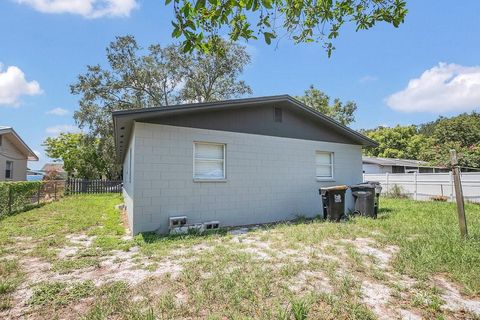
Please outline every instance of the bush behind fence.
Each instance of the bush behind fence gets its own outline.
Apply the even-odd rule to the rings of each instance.
[[[75,194],[122,193],[122,180],[107,180],[101,179],[97,180],[73,179],[66,180],[34,181],[8,182],[0,182],[0,218],[8,215],[27,210],[44,203],[54,201],[61,198],[66,195]]]
[[[50,181],[32,181],[10,182],[0,182],[0,218],[8,215],[27,210],[35,206],[58,199],[64,195],[65,185],[65,181],[55,180]]]

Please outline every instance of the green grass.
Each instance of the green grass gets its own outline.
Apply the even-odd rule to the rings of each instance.
[[[281,225],[274,228],[277,237],[283,239],[283,243],[288,242],[295,244],[301,243],[315,245],[333,239],[354,239],[358,237],[366,237],[375,239],[382,244],[397,245],[400,250],[394,262],[396,270],[420,279],[426,279],[435,274],[445,274],[454,281],[462,285],[466,293],[472,295],[480,295],[480,242],[480,205],[472,204],[466,204],[467,219],[469,228],[469,240],[460,239],[456,208],[455,204],[438,202],[417,202],[409,200],[382,198],[380,205],[382,209],[378,219],[356,218],[346,223],[314,223],[291,225]]]
[[[17,259],[0,259],[0,310],[9,309],[11,306],[11,299],[10,295],[20,284],[24,278],[24,275],[21,269]]]
[[[72,285],[64,282],[48,282],[37,285],[34,289],[33,294],[29,300],[29,305],[42,305],[40,306],[49,305],[53,306],[64,305],[91,296],[95,291],[95,286],[92,280],[87,280]]]
[[[379,219],[356,218],[340,223],[301,220],[297,222],[266,226],[245,235],[269,245],[262,251],[270,255],[270,260],[263,260],[246,250],[253,247],[248,243],[235,243],[225,230],[203,235],[194,234],[162,237],[151,233],[140,234],[132,240],[125,240],[120,216],[113,206],[121,202],[121,197],[112,195],[70,197],[2,220],[0,228],[0,311],[11,307],[11,295],[25,279],[24,274],[28,269],[19,263],[23,252],[51,263],[52,270],[64,274],[90,267],[98,267],[104,257],[112,250],[126,251],[133,246],[138,246],[139,250],[134,257],[139,269],[153,270],[160,264],[180,251],[183,270],[177,280],[167,274],[148,280],[134,287],[120,280],[97,286],[90,281],[72,283],[55,281],[39,283],[32,286],[33,294],[28,303],[33,310],[43,310],[62,318],[62,311],[80,303],[86,303],[77,316],[84,319],[160,319],[199,317],[207,319],[375,319],[375,314],[362,302],[361,278],[391,287],[394,301],[415,309],[427,318],[441,318],[443,302],[439,291],[430,281],[436,276],[442,276],[457,284],[465,294],[473,297],[480,294],[480,205],[466,204],[470,235],[468,240],[460,239],[455,205],[451,203],[431,202],[419,202],[397,199],[382,199]],[[368,238],[375,240],[378,246],[395,246],[399,248],[392,262],[395,271],[418,279],[419,286],[409,292],[376,265],[375,257],[363,255],[351,243],[338,241]],[[331,291],[314,290],[310,287],[295,291],[292,287],[305,271],[325,274],[331,286]],[[72,245],[66,236],[82,234],[95,237],[90,248],[85,248],[64,259],[57,259],[58,250]],[[305,261],[281,253],[314,247]],[[321,255],[339,256],[341,261],[325,258]],[[348,268],[348,273],[338,273],[342,266]],[[313,286],[315,278],[306,282]]]
[[[90,235],[97,235],[99,238],[113,236],[122,236],[125,232],[120,220],[118,212],[113,206],[122,202],[121,197],[116,195],[87,195],[68,197],[56,202],[25,212],[5,218],[0,224],[0,247],[7,247],[14,246],[17,241],[17,238],[32,239],[28,241],[38,246],[55,247],[62,247],[67,241],[64,236],[86,232]]]

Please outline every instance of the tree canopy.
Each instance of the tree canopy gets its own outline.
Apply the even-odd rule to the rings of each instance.
[[[417,126],[398,126],[391,128],[381,127],[371,130],[363,130],[362,132],[380,144],[375,148],[368,148],[364,151],[366,155],[395,158],[403,158],[427,161],[434,165],[446,166],[450,166],[449,153],[449,149],[455,149],[459,156],[459,164],[465,167],[480,168],[480,113],[473,112],[469,114],[465,113],[451,118],[440,117],[435,121]]]
[[[69,175],[74,175],[81,178],[92,179],[100,179],[105,172],[106,164],[104,160],[97,152],[98,144],[98,140],[96,139],[92,141],[82,134],[66,133],[62,133],[57,137],[48,137],[44,142],[45,151],[47,156],[54,159],[63,161],[65,171],[67,171]]]
[[[392,128],[386,127],[379,127],[373,130],[362,131],[364,134],[375,141],[379,143],[379,146],[375,148],[369,148],[365,149],[364,153],[370,156],[390,158],[419,159],[422,152],[422,148],[427,145],[427,137],[419,133],[417,127],[413,125],[409,126],[397,126]]]
[[[119,110],[165,106],[185,102],[205,102],[230,99],[252,93],[251,89],[244,81],[238,80],[246,65],[250,63],[250,57],[243,46],[223,41],[217,44],[222,47],[221,53],[207,52],[184,53],[178,45],[172,45],[165,47],[155,44],[143,49],[132,36],[116,37],[106,50],[108,66],[104,67],[99,65],[87,66],[86,73],[79,75],[77,81],[71,85],[71,93],[80,96],[79,108],[74,115],[75,122],[86,132],[86,137],[92,141],[98,138],[98,152],[105,164],[106,175],[111,178],[119,177],[121,167],[116,163],[113,136],[112,111]]]
[[[282,0],[233,0],[229,1],[211,0],[166,0],[165,4],[173,6],[174,16],[172,36],[176,38],[183,38],[183,51],[215,49],[217,40],[226,34],[233,41],[240,39],[248,40],[262,38],[269,45],[274,38],[287,37],[295,43],[302,43],[317,42],[324,46],[330,56],[334,47],[332,41],[339,36],[341,27],[346,24],[352,24],[356,31],[370,29],[380,22],[384,22],[397,27],[403,22],[407,12],[405,0],[320,0],[316,1]]]
[[[305,91],[303,96],[295,97],[306,105],[328,116],[345,125],[352,123],[355,119],[354,114],[357,109],[356,103],[352,101],[348,101],[344,103],[339,100],[338,98],[334,99],[333,104],[330,104],[330,97],[312,85]]]

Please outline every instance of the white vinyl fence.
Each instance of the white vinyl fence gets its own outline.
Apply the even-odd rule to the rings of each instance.
[[[381,183],[382,187],[382,193],[388,193],[394,185],[400,186],[403,192],[415,200],[429,200],[434,196],[446,196],[452,202],[455,198],[455,192],[453,182],[453,177],[451,173],[414,173],[398,174],[386,173],[384,174],[364,174],[363,177],[364,182],[369,181],[377,181]],[[472,202],[480,202],[480,173],[476,172],[468,173],[464,172],[461,174],[462,186],[465,200]]]

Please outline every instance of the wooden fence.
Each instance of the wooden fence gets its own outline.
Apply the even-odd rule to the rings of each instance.
[[[66,181],[66,194],[88,194],[111,193],[122,193],[122,180],[107,180],[103,179],[95,180],[79,179],[71,178]]]

